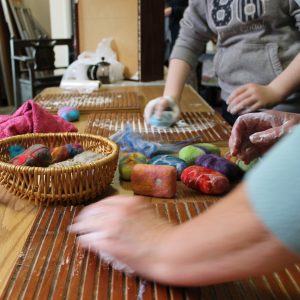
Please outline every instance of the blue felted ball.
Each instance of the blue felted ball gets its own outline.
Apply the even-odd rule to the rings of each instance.
[[[159,165],[167,165],[175,167],[177,172],[177,179],[180,179],[181,174],[184,169],[188,167],[188,164],[183,160],[177,157],[176,157],[169,155],[158,155],[154,157],[148,162],[148,164]]]
[[[22,146],[17,144],[15,145],[10,146],[8,150],[10,155],[10,159],[11,159],[17,156],[25,151],[25,148]]]
[[[150,118],[150,124],[154,127],[170,127],[176,120],[174,119],[174,115],[173,111],[164,111],[159,119],[154,113]]]
[[[61,107],[58,111],[58,115],[62,118],[69,122],[71,122],[79,120],[80,113],[78,109],[74,107]]]

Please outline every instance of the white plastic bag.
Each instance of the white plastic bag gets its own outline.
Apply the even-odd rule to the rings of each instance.
[[[96,52],[84,52],[79,55],[77,60],[70,64],[63,76],[62,80],[78,80],[82,81],[85,80],[89,80],[87,74],[87,70],[90,65],[95,65],[102,61],[102,56],[110,65],[109,72],[109,76],[110,82],[113,82],[121,80],[125,77],[123,76],[124,70],[124,65],[117,61],[116,53],[111,49],[112,38],[103,38],[97,47]]]

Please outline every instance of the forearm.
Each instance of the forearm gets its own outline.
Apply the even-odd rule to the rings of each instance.
[[[178,104],[179,103],[183,90],[186,80],[191,69],[189,65],[189,64],[182,60],[176,59],[172,59],[170,62],[169,67],[168,74],[164,91],[164,96],[172,96],[175,100]]]
[[[174,229],[158,251],[156,261],[146,272],[142,271],[146,277],[150,277],[158,281],[170,284],[191,285],[203,285],[239,279],[253,275],[258,275],[278,269],[296,261],[296,257],[292,254],[268,231],[257,217],[249,204],[245,191],[245,187],[241,185],[222,201],[192,220]]]
[[[299,89],[300,83],[300,75],[299,71],[300,67],[300,54],[298,54],[292,61],[285,70],[270,83],[269,86],[279,94],[283,100],[289,96],[291,94],[297,89]]]

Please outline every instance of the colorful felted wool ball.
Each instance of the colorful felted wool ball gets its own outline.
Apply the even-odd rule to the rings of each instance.
[[[137,164],[133,167],[131,176],[132,188],[134,193],[147,196],[166,198],[173,198],[176,193],[176,169],[170,166],[160,165]]]
[[[78,109],[74,107],[61,107],[58,111],[58,116],[59,116],[69,122],[77,121],[79,119],[80,113]]]
[[[169,155],[158,155],[154,157],[148,162],[148,164],[157,165],[167,165],[175,167],[177,172],[177,179],[180,179],[181,174],[184,169],[188,167],[187,163],[183,160],[179,158]]]
[[[202,148],[198,146],[194,145],[190,145],[183,147],[178,154],[179,158],[183,160],[189,165],[193,165],[195,161],[195,159],[199,156],[206,154],[206,151]]]
[[[22,146],[17,144],[13,145],[11,145],[8,150],[9,151],[10,159],[12,159],[17,156],[24,152],[25,150],[26,149]]]
[[[50,152],[48,148],[44,145],[40,144],[35,144],[30,147],[20,154],[11,160],[10,163],[14,165],[25,166],[46,167],[48,167],[52,161],[52,157]]]
[[[198,166],[190,166],[183,171],[181,175],[181,181],[186,185],[191,188],[199,191],[206,194],[221,194],[225,193],[229,190],[230,186],[229,180],[222,174],[218,172],[204,167]]]
[[[221,153],[220,148],[213,144],[207,143],[198,143],[193,146],[195,146],[199,147],[204,150],[207,154],[210,153],[218,155],[222,154]]]
[[[219,172],[226,176],[228,179],[232,181],[240,179],[243,176],[243,172],[237,165],[223,157],[213,154],[206,154],[197,158],[196,157],[195,163],[196,165],[208,168]]]
[[[154,113],[150,118],[150,124],[154,127],[162,127],[164,128],[169,127],[177,120],[174,120],[174,113],[171,111],[163,111],[161,116],[159,119]]]
[[[121,179],[130,181],[131,177],[131,174],[133,166],[137,164],[145,164],[147,163],[147,159],[146,156],[140,153],[136,152],[132,153],[130,153],[122,154],[120,159],[119,162],[119,171],[120,177]]]
[[[52,163],[55,163],[63,161],[74,157],[74,156],[83,152],[83,147],[79,144],[67,144],[65,145],[56,147],[52,150],[51,154],[53,159]]]

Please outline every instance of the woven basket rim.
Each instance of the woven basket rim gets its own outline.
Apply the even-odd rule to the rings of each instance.
[[[112,153],[108,154],[104,157],[100,159],[95,161],[73,166],[53,167],[41,167],[23,166],[19,166],[11,164],[7,162],[0,161],[0,167],[1,167],[9,171],[18,171],[22,172],[26,171],[29,173],[35,173],[40,174],[61,172],[62,171],[67,172],[77,171],[81,169],[92,169],[97,166],[104,164],[108,161],[112,160],[118,153],[118,145],[109,139],[105,137],[98,135],[84,133],[70,132],[61,132],[59,133],[31,133],[19,135],[14,136],[5,138],[0,140],[0,145],[9,143],[10,142],[18,141],[21,139],[29,139],[35,137],[49,137],[64,136],[92,138],[100,140],[105,142],[109,144],[112,148]]]

